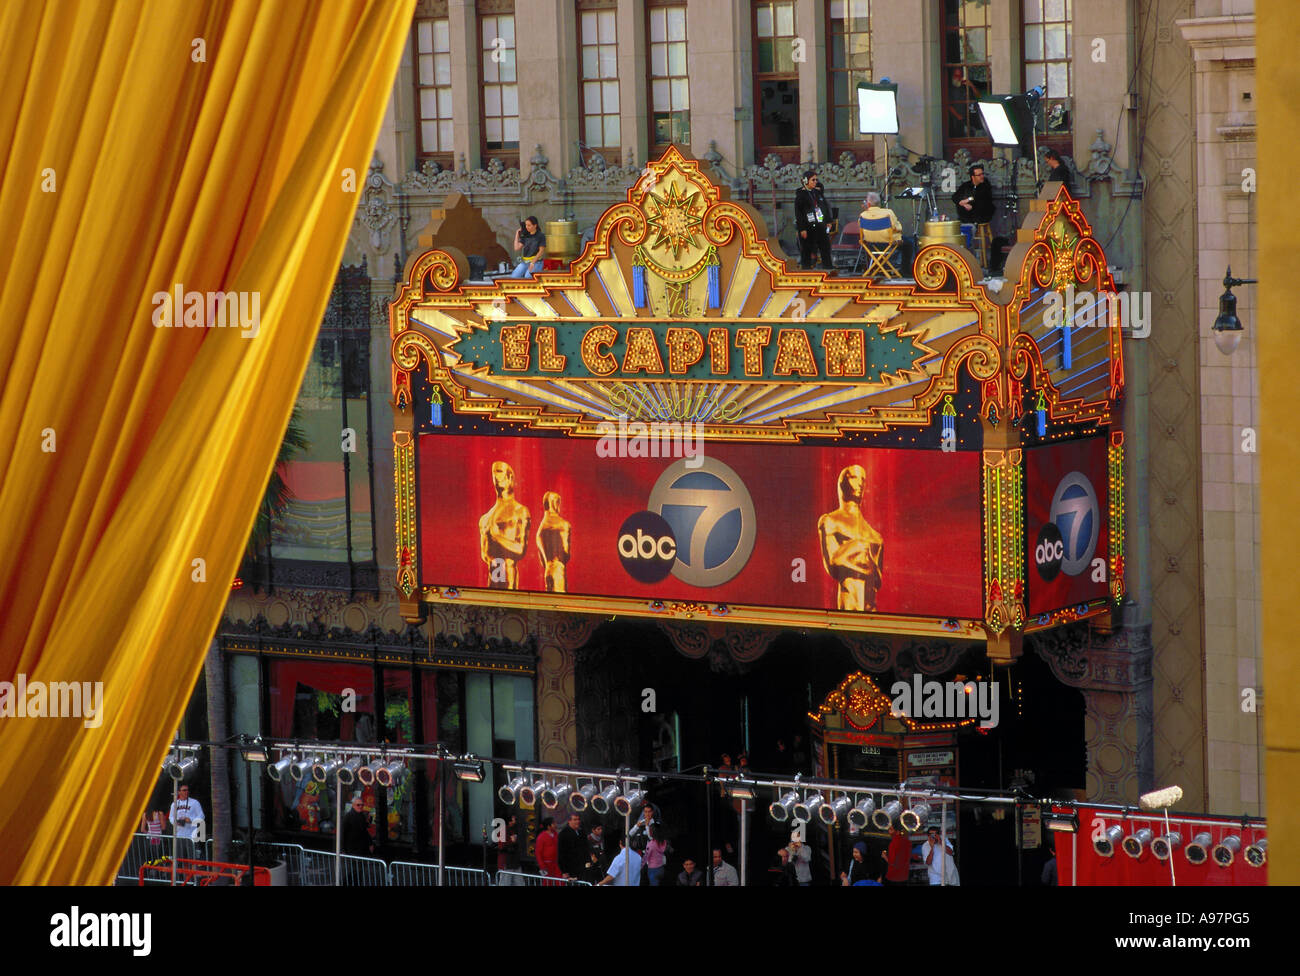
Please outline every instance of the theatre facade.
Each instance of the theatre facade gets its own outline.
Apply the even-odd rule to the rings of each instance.
[[[1114,611],[1125,596],[1124,437],[1116,410],[1124,390],[1119,304],[1102,249],[1067,192],[1032,203],[1002,283],[989,284],[966,249],[935,244],[920,252],[913,281],[901,283],[792,271],[756,212],[709,179],[698,163],[669,148],[597,223],[594,239],[566,270],[469,285],[467,257],[450,245],[411,256],[391,309],[397,588],[402,618],[428,627],[432,645],[506,643],[535,653],[536,756],[543,761],[683,770],[745,749],[760,770],[815,761],[792,753],[819,735],[828,694],[841,691],[836,714],[862,735],[907,727],[853,692],[854,675],[887,692],[896,681],[991,682],[998,722],[917,710],[928,734],[948,734],[962,760],[946,762],[943,778],[966,785],[1074,789],[1100,799],[1123,798],[1134,788],[1140,737],[1149,734],[1149,657],[1135,652]],[[1054,315],[1051,293],[1080,295],[1073,319]],[[856,758],[840,774],[898,781]]]

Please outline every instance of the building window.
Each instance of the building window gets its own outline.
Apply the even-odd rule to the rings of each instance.
[[[1072,53],[1072,0],[1023,0],[1023,38],[1025,89],[1041,86],[1044,91],[1041,114],[1038,120],[1039,140],[1061,151],[1067,152],[1071,149],[1072,109],[1071,57]]]
[[[483,150],[485,156],[499,158],[508,166],[518,166],[519,132],[519,112],[515,49],[515,27],[513,13],[484,15],[480,17],[481,57],[483,83],[482,94]]]
[[[297,399],[297,418],[306,446],[279,468],[289,494],[284,514],[271,526],[271,544],[256,556],[261,568],[249,570],[255,585],[310,585],[354,591],[372,588],[376,580],[374,562],[372,420],[370,385],[369,275],[364,266],[344,266],[337,277]]]
[[[944,72],[945,76],[943,110],[944,121],[945,153],[950,155],[959,148],[966,148],[975,156],[991,152],[991,144],[983,128],[976,103],[990,92],[991,69],[989,51],[990,21],[990,0],[943,0]]]
[[[421,158],[434,158],[444,165],[450,165],[452,156],[452,129],[453,123],[449,21],[446,17],[417,20],[415,29],[417,57],[416,75],[420,149]]]
[[[857,83],[873,81],[871,55],[870,0],[830,0],[828,7],[828,89],[830,93],[831,121],[831,146],[833,151],[848,149],[860,153],[865,151],[869,159],[874,157],[874,138],[860,134],[858,128]]]
[[[595,8],[594,0],[584,0],[580,3],[579,22],[580,64],[582,96],[582,134],[586,148],[603,152],[607,162],[616,165],[620,162],[620,148],[619,85],[617,69],[616,10],[611,7]]]
[[[755,131],[756,155],[760,162],[770,154],[775,153],[787,162],[797,162],[799,153],[799,100],[797,66],[794,60],[795,22],[795,0],[767,1],[754,4]]]
[[[687,32],[685,4],[652,6],[648,7],[651,105],[651,142],[656,148],[675,144],[689,148],[690,142],[689,82],[687,76]]]

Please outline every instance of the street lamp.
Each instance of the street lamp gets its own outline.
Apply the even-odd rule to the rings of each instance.
[[[1231,276],[1231,270],[1229,265],[1223,280],[1225,290],[1219,300],[1219,313],[1212,327],[1215,343],[1222,354],[1230,355],[1236,350],[1244,330],[1236,312],[1237,299],[1230,289],[1240,285],[1257,283],[1257,279],[1239,279]]]

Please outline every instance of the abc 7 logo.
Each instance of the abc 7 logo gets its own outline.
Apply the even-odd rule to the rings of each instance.
[[[658,583],[669,575],[677,559],[677,543],[671,527],[663,517],[651,511],[641,511],[633,514],[625,520],[618,534],[617,543],[619,557],[626,572],[639,582],[649,584]]]
[[[1100,526],[1100,513],[1096,493],[1089,479],[1077,470],[1062,478],[1054,494],[1047,521],[1039,532],[1034,550],[1034,559],[1039,575],[1044,581],[1051,582],[1062,572],[1069,576],[1079,576],[1089,565],[1097,546]]]

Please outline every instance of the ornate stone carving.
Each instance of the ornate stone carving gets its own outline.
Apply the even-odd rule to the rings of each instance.
[[[1096,137],[1090,147],[1090,160],[1087,168],[1083,174],[1088,181],[1094,181],[1109,178],[1112,165],[1112,158],[1113,148],[1104,138],[1104,133],[1103,129],[1096,129]]]
[[[399,220],[395,206],[395,186],[383,176],[383,163],[376,152],[372,160],[355,221],[369,230],[369,239],[372,249],[381,254],[389,249],[392,229]]]
[[[842,634],[837,636],[849,649],[858,667],[866,672],[881,673],[893,669],[896,653],[893,643],[886,637],[864,634]]]

